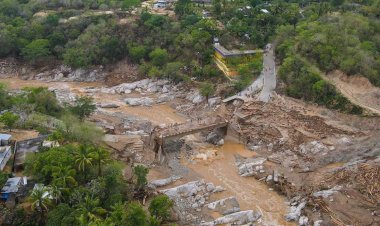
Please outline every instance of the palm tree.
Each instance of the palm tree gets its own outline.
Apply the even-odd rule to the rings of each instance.
[[[101,207],[100,206],[100,202],[98,198],[94,199],[87,195],[84,199],[84,201],[80,203],[77,209],[81,214],[79,218],[79,220],[81,223],[81,225],[88,225],[89,222],[95,220],[99,218],[107,213],[107,211]]]
[[[55,204],[59,204],[57,203],[61,200],[62,196],[61,188],[60,188],[56,186],[53,185],[48,187],[49,195],[50,193],[51,198],[55,200]]]
[[[86,181],[87,174],[87,170],[88,166],[92,166],[92,162],[93,160],[91,156],[90,157],[91,149],[93,149],[85,145],[81,145],[78,150],[79,151],[75,153],[75,163],[77,164],[78,170],[83,172],[84,174],[84,178]]]
[[[45,186],[41,185],[42,186],[36,186],[33,190],[29,198],[29,199],[32,203],[31,207],[33,208],[31,209],[40,213],[38,222],[39,221],[41,223],[43,222],[45,213],[49,210],[49,206],[51,205],[51,201],[49,195],[50,197],[48,190]]]
[[[47,212],[49,208],[50,203],[50,199],[48,190],[45,186],[41,185],[42,186],[36,186],[33,190],[30,196],[30,200],[32,203],[32,209],[41,212],[45,211]]]
[[[72,185],[73,186],[77,185],[77,183],[74,177],[76,173],[76,171],[69,166],[65,166],[59,165],[61,166],[53,166],[52,171],[53,180],[53,184],[60,187],[61,188],[65,189]]]
[[[109,157],[109,152],[108,152],[102,148],[94,148],[90,154],[90,155],[95,163],[98,165],[98,176],[101,176],[102,172],[102,165],[106,163],[110,160]]]

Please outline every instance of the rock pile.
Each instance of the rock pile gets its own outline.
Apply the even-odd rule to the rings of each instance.
[[[342,186],[337,185],[332,188],[327,190],[323,190],[316,192],[313,193],[313,196],[316,197],[320,197],[327,198],[334,194],[335,193],[342,189]]]
[[[256,158],[250,158],[244,159],[240,158],[236,158],[236,164],[238,168],[238,174],[244,177],[257,175],[260,173],[265,173],[264,167],[263,164],[266,160],[267,159],[262,157],[258,157]]]
[[[31,79],[51,81],[68,81],[87,82],[91,82],[104,80],[106,76],[106,73],[104,72],[102,66],[97,69],[88,70],[82,69],[72,69],[72,68],[65,65],[62,65],[52,70],[45,71],[36,75],[32,78],[29,79]]]
[[[311,142],[299,145],[299,152],[304,155],[305,155],[312,154],[310,155],[319,154],[326,154],[329,150],[329,148],[319,141],[313,141]]]
[[[153,188],[151,189],[156,189],[158,187],[162,187],[170,184],[176,181],[181,179],[183,177],[177,176],[171,176],[171,177],[163,179],[155,180],[154,180],[150,182],[149,181],[148,187]]]
[[[210,203],[207,205],[208,209],[212,210],[219,213],[223,215],[226,215],[240,211],[240,207],[238,202],[236,198],[232,196],[232,197],[225,198],[214,202]]]
[[[223,225],[227,224],[232,225],[242,225],[249,224],[258,220],[261,216],[261,214],[252,210],[245,210],[247,211],[242,211],[233,213],[216,219],[214,221],[200,224],[203,226],[208,226]]]
[[[302,211],[305,207],[307,203],[306,199],[301,199],[301,197],[297,196],[290,201],[290,210],[288,214],[284,216],[287,221],[297,221],[300,219],[302,212]],[[306,219],[301,220],[304,222],[305,220]]]
[[[185,222],[200,222],[199,214],[195,214],[194,212],[201,212],[201,208],[205,205],[211,194],[216,192],[220,192],[224,190],[221,186],[216,186],[212,183],[207,183],[203,180],[197,180],[199,181],[194,181],[172,188],[158,191],[161,193],[166,194],[169,198],[173,200],[175,204],[178,209],[178,214],[181,220]]]

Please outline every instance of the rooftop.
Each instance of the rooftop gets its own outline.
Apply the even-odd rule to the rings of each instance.
[[[0,146],[0,160],[9,150],[10,152],[10,148],[12,147],[8,146]]]
[[[9,140],[12,136],[13,135],[7,134],[1,134],[0,132],[0,140]]]
[[[19,188],[18,185],[19,185],[21,180],[22,180],[22,177],[15,177],[13,178],[9,178],[4,186],[1,191],[3,193],[13,193],[17,192]]]
[[[238,50],[228,50],[222,46],[218,43],[215,43],[214,46],[215,50],[217,51],[225,57],[233,56],[248,55],[257,53],[261,53],[264,51],[262,50],[242,50],[244,51]]]

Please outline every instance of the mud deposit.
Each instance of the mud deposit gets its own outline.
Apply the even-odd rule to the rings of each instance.
[[[200,178],[204,178],[206,181],[210,181],[227,189],[227,190],[219,195],[225,197],[232,196],[236,197],[242,210],[255,210],[260,212],[263,216],[259,225],[295,225],[295,224],[284,221],[284,215],[288,212],[288,207],[285,202],[285,198],[281,196],[271,189],[266,185],[252,177],[241,177],[237,172],[235,164],[235,155],[237,154],[246,157],[253,157],[257,154],[248,150],[241,144],[229,137],[222,147],[217,148],[217,157],[211,161],[200,161],[194,164],[183,161],[185,165],[198,174]]]

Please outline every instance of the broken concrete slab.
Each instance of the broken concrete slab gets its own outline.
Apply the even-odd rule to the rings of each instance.
[[[330,189],[326,190],[318,191],[319,192],[314,192],[313,195],[315,197],[320,197],[327,198],[337,192],[342,189],[342,186],[337,185]]]
[[[215,211],[223,215],[226,215],[240,211],[240,207],[236,197],[232,196],[227,198],[226,198],[210,203],[207,205],[208,209]]]
[[[251,223],[257,221],[261,216],[261,214],[252,210],[245,210],[247,211],[242,211],[234,213],[218,218],[211,222],[202,223],[201,225],[204,226],[212,226],[226,224],[241,225]]]
[[[183,177],[177,176],[171,176],[171,177],[163,179],[155,180],[154,180],[150,182],[149,182],[148,186],[154,188],[165,186],[174,182],[181,179]]]

